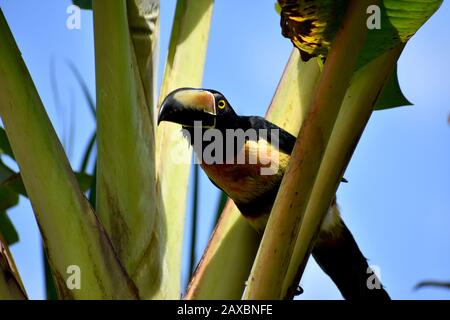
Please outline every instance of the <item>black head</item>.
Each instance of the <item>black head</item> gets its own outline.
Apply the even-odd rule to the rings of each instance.
[[[188,88],[180,88],[170,93],[164,100],[160,107],[158,119],[158,124],[162,121],[167,121],[177,123],[188,129],[196,126],[200,126],[205,129],[212,128],[224,128],[233,127],[232,124],[238,122],[238,117],[225,97],[219,92],[215,90]]]

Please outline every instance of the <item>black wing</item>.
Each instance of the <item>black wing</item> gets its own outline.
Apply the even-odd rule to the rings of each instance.
[[[241,117],[246,123],[247,121],[248,128],[252,128],[256,130],[264,129],[268,129],[267,140],[269,143],[278,145],[279,150],[280,150],[287,154],[291,154],[297,138],[285,130],[276,125],[262,117],[256,116],[251,116],[249,117]],[[276,133],[270,130],[277,130]]]
[[[246,127],[256,129],[268,129],[268,142],[272,143],[273,142],[277,143],[279,149],[285,153],[290,155],[292,152],[297,138],[290,133],[262,117],[258,116],[250,116],[248,117],[241,117],[244,123],[247,123]],[[278,129],[278,135],[270,135],[270,129]],[[341,182],[347,183],[348,182],[345,178],[341,178]]]

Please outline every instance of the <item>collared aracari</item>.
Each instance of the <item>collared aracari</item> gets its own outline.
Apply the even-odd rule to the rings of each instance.
[[[255,116],[238,116],[225,97],[219,91],[203,89],[181,88],[172,92],[164,99],[159,111],[158,122],[167,121],[180,124],[194,148],[200,161],[201,166],[211,181],[232,199],[241,213],[258,232],[263,233],[296,140],[294,136],[281,128],[261,117]],[[335,199],[334,199],[323,222],[312,252],[314,258],[323,270],[334,282],[345,299],[381,299],[388,300],[389,296],[378,281],[378,288],[369,288],[368,283],[369,276],[373,280],[376,275],[372,273],[364,257],[350,232],[342,220]],[[196,130],[200,130],[202,134],[213,127],[223,134],[223,159],[212,161],[202,161],[203,155],[198,154],[204,151],[207,144],[204,144],[199,148],[194,145]],[[256,137],[247,136],[243,139],[236,139],[235,135],[227,135],[226,130],[240,130],[245,132],[249,129],[255,129]],[[261,174],[262,167],[272,166],[274,161],[277,170],[271,174]],[[275,140],[270,133],[272,129],[278,130]],[[266,129],[270,134],[260,135],[261,129]],[[257,161],[249,161],[251,155],[256,155]],[[244,156],[245,162],[236,160],[240,156]],[[232,151],[225,150],[229,145],[233,146]],[[225,139],[235,139],[231,144]],[[264,152],[259,151],[264,148]]]

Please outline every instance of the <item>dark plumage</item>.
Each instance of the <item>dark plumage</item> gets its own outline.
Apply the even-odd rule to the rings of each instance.
[[[169,121],[181,124],[186,132],[186,136],[191,137],[191,141],[198,156],[202,158],[210,145],[204,142],[202,146],[196,146],[194,136],[199,127],[195,120],[202,120],[201,134],[205,134],[211,127],[223,135],[221,147],[215,149],[215,155],[223,155],[215,158],[213,162],[201,161],[201,165],[211,181],[234,201],[240,211],[258,232],[263,232],[274,202],[296,140],[294,136],[281,128],[261,117],[237,115],[227,100],[220,92],[212,90],[183,88],[175,91],[168,95],[161,106],[158,121]],[[390,299],[384,288],[368,289],[367,280],[372,275],[366,261],[349,230],[341,219],[335,200],[334,200],[323,223],[312,254],[320,266],[332,279],[346,299]],[[231,130],[252,133],[241,139],[226,134]],[[233,142],[234,146],[231,151],[225,147]],[[276,135],[270,136],[270,130],[276,130]],[[273,170],[266,174],[261,174],[262,170]],[[239,163],[238,159],[245,159],[245,163]],[[252,155],[257,161],[250,162]],[[263,129],[268,131],[265,135]]]

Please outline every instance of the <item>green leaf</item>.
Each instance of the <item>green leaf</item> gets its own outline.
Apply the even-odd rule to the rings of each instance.
[[[18,204],[19,199],[18,195],[16,191],[3,183],[15,175],[15,172],[7,166],[0,160],[0,212],[5,211],[5,210]]]
[[[12,188],[3,185],[1,186],[0,187],[0,211],[3,211],[16,205],[17,205],[19,200],[18,193],[13,190]]]
[[[168,294],[159,298],[178,298],[180,294],[181,255],[178,253],[182,251],[187,192],[190,169],[191,151],[187,148],[177,148],[177,157],[179,161],[170,161],[174,148],[181,143],[184,143],[183,138],[179,133],[179,125],[168,123],[161,123],[158,128],[158,133],[156,141],[157,168],[161,191],[165,218],[167,225],[167,247],[172,249],[166,253],[168,267],[167,271],[171,278],[168,284]],[[179,0],[177,3],[165,70],[160,90],[160,103],[172,91],[181,87],[201,87],[211,20],[214,4],[214,0]]]
[[[0,187],[0,191],[2,187],[6,187],[18,194],[28,197],[27,193],[22,180],[20,173],[15,173],[4,181]],[[74,172],[79,185],[81,191],[84,192],[88,191],[90,189],[92,181],[92,176],[88,174],[81,172]],[[0,202],[1,204],[1,199]]]
[[[11,148],[6,132],[3,128],[0,128],[0,152],[1,154],[5,154],[9,156],[13,159],[14,159],[14,155]]]
[[[18,194],[28,197],[21,177],[19,173],[15,173],[3,181],[2,186],[5,186],[9,188]]]
[[[75,6],[76,5],[82,9],[91,10],[92,10],[92,0],[72,0],[72,2]]]
[[[0,184],[2,184],[2,183],[13,175],[16,173],[12,170],[12,169],[5,165],[1,159],[0,160]]]
[[[410,101],[409,102],[402,92],[398,80],[397,67],[387,81],[375,105],[374,110],[382,110],[402,106],[408,106],[413,104]]]
[[[124,268],[136,284],[142,297],[149,298],[156,294],[166,292],[161,286],[165,286],[165,275],[165,251],[166,245],[164,237],[167,229],[160,208],[159,194],[155,185],[157,178],[155,152],[155,129],[151,112],[154,106],[147,104],[144,85],[152,92],[151,82],[143,82],[134,43],[130,25],[135,23],[129,20],[130,2],[143,5],[156,2],[148,0],[130,0],[128,1],[94,1],[93,6],[97,101],[97,176],[96,213],[112,243]],[[145,19],[146,13],[158,16],[158,7],[153,6],[147,10],[137,11],[135,17]],[[111,137],[117,136],[120,131],[120,138],[111,143]],[[153,80],[152,76],[144,78]]]
[[[281,17],[282,32],[284,36],[290,38],[293,43],[300,51],[302,60],[306,61],[315,56],[326,56],[333,40],[343,20],[349,0],[341,0],[337,1],[325,0],[308,1],[302,0],[277,0],[282,9]],[[382,54],[402,43],[406,43],[440,6],[443,0],[383,0],[379,2],[380,16],[380,28],[369,29],[364,48],[358,60],[357,70]],[[385,86],[375,107],[378,110],[411,104],[402,93],[399,86],[396,71],[390,78]],[[376,16],[376,6],[375,11],[368,8],[367,22],[375,21],[370,18]]]
[[[4,238],[8,245],[14,244],[15,243],[19,241],[19,237],[17,232],[14,226],[4,210],[0,212],[0,234],[2,234]]]
[[[301,51],[303,60],[320,55],[326,55],[345,15],[349,0],[340,0],[336,1],[324,0],[307,1],[303,0],[278,0],[282,9],[281,14],[283,35],[291,39],[294,45]],[[400,43],[406,43],[441,5],[442,0],[384,0],[379,3],[381,22],[380,29],[369,30],[365,47],[361,55],[358,66],[362,66]],[[368,21],[372,14],[371,10],[367,15]]]
[[[365,47],[359,61],[359,66],[362,66],[400,43],[406,43],[431,16],[441,6],[442,0],[405,0],[401,1],[395,0],[385,0],[381,2],[381,28],[370,30],[367,37]]]
[[[274,5],[275,6],[275,10],[280,16],[282,8],[281,7],[279,3],[277,1]]]
[[[0,51],[0,114],[5,127],[18,164],[21,169],[21,176],[26,187],[50,262],[51,268],[57,282],[58,292],[63,299],[137,299],[140,293],[125,271],[104,229],[80,189],[61,144],[52,125],[4,16],[0,9],[0,36],[1,40]],[[83,284],[79,290],[70,290],[67,286],[65,279],[68,266],[75,263],[82,270]],[[60,250],[63,243],[65,250]]]

